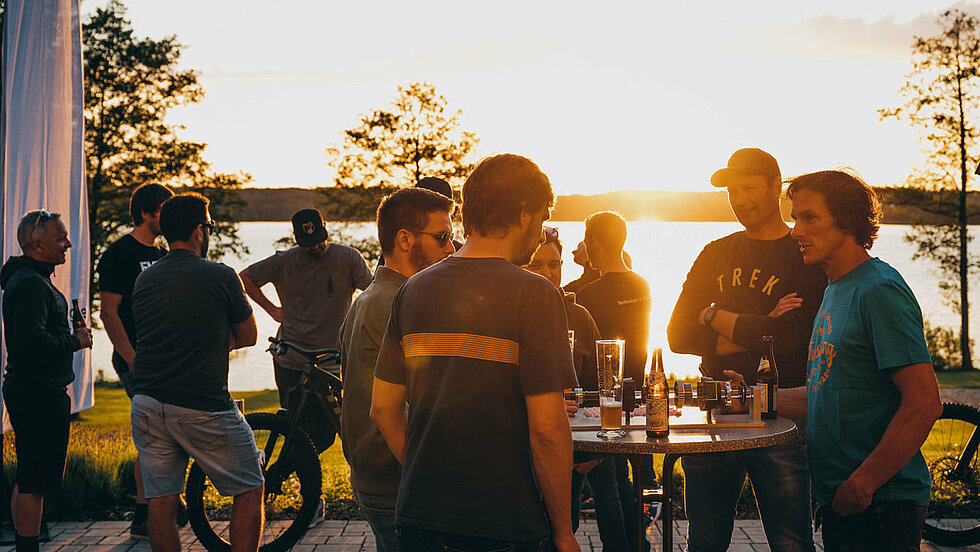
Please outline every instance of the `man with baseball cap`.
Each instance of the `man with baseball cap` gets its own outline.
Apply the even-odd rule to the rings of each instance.
[[[293,214],[292,223],[297,247],[282,251],[249,266],[239,273],[248,296],[280,324],[277,336],[306,349],[313,350],[338,347],[340,326],[350,306],[355,288],[363,290],[372,282],[372,274],[361,255],[356,249],[327,241],[327,234],[320,212],[315,209],[303,209]],[[275,377],[281,405],[287,407],[288,391],[298,383],[301,370],[307,360],[297,353],[291,352],[273,358]],[[267,283],[273,283],[281,305],[275,305],[260,289]]]
[[[669,346],[674,352],[702,356],[702,374],[718,379],[728,379],[723,371],[734,370],[749,384],[753,386],[763,349],[763,336],[773,336],[779,376],[778,387],[789,388],[804,386],[809,334],[827,282],[824,273],[804,264],[800,251],[780,213],[781,173],[775,158],[759,148],[744,148],[733,153],[726,167],[712,174],[711,185],[727,188],[731,208],[744,229],[709,243],[698,256],[688,274],[667,329]],[[688,544],[692,552],[727,549],[731,538],[735,509],[746,475],[751,479],[769,545],[773,551],[813,550],[809,475],[807,470],[804,441],[800,438],[788,443],[764,448],[684,457],[686,511],[689,519]],[[777,411],[802,421],[806,409],[800,404],[788,405],[781,394]]]

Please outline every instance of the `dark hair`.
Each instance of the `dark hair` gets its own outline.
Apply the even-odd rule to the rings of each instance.
[[[620,214],[610,211],[602,211],[590,215],[585,222],[585,242],[594,241],[601,245],[604,251],[611,254],[622,251],[627,235],[627,229],[625,221]]]
[[[836,225],[842,230],[853,237],[857,243],[867,249],[871,249],[879,230],[882,211],[879,199],[875,191],[856,175],[837,170],[826,170],[801,175],[788,180],[787,196],[791,199],[799,190],[810,190],[820,194],[827,205]]]
[[[513,154],[502,154],[483,159],[465,181],[462,193],[463,200],[462,211],[464,234],[468,236],[475,232],[485,236],[496,231],[507,231],[509,227],[518,225],[522,211],[532,213],[550,207],[555,200],[549,179],[534,162],[525,157]]]
[[[166,200],[174,195],[173,191],[167,187],[156,183],[148,183],[140,186],[134,191],[131,197],[129,210],[134,226],[140,226],[143,222],[143,213],[155,213]]]
[[[18,225],[16,234],[19,246],[25,253],[29,251],[33,248],[34,242],[38,240],[38,234],[44,230],[49,221],[60,219],[61,215],[57,213],[50,213],[42,209],[30,211],[24,214],[20,220]]]
[[[422,188],[406,188],[397,191],[384,198],[378,208],[377,213],[378,239],[383,253],[389,254],[393,252],[397,233],[402,229],[411,230],[423,230],[427,223],[429,214],[433,212],[443,212],[452,213],[455,205],[450,199],[438,193]]]
[[[207,222],[207,208],[210,201],[200,193],[188,192],[172,196],[162,204],[160,214],[160,225],[162,233],[168,242],[189,240],[196,227]]]
[[[540,246],[551,244],[555,245],[560,256],[562,254],[563,248],[562,244],[559,238],[552,233],[548,231],[544,231],[545,241]]]

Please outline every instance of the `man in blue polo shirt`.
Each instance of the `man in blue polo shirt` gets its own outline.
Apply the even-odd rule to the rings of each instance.
[[[816,523],[822,523],[825,550],[918,550],[930,492],[930,473],[919,450],[942,411],[936,379],[923,335],[921,311],[911,290],[896,269],[868,254],[878,231],[881,209],[874,191],[855,176],[841,171],[822,171],[793,178],[788,189],[795,225],[791,235],[798,241],[805,264],[819,264],[830,279],[815,321],[809,345],[807,393],[807,448],[815,498],[819,505]]]

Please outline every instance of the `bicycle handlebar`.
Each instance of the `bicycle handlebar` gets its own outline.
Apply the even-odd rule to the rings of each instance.
[[[288,349],[291,349],[305,357],[311,362],[318,364],[322,362],[329,361],[340,362],[340,349],[327,349],[311,351],[307,350],[287,341],[273,337],[267,338],[271,344],[269,350],[281,355],[285,354]]]

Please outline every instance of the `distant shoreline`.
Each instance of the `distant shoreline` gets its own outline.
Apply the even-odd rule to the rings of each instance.
[[[620,213],[629,221],[692,222],[736,222],[724,190],[700,192],[622,191],[590,195],[572,195],[558,196],[552,214],[552,221],[582,221],[591,213],[603,210],[612,210]],[[242,222],[288,222],[293,213],[304,208],[321,207],[325,200],[320,188],[243,188],[239,193],[245,204]],[[878,189],[885,198],[883,224],[937,223],[940,219],[912,206],[898,206],[887,202],[888,189]],[[969,203],[974,212],[980,212],[980,192],[969,192]],[[789,220],[790,202],[783,200],[782,207],[784,219]],[[980,225],[980,213],[971,219],[971,226]]]

